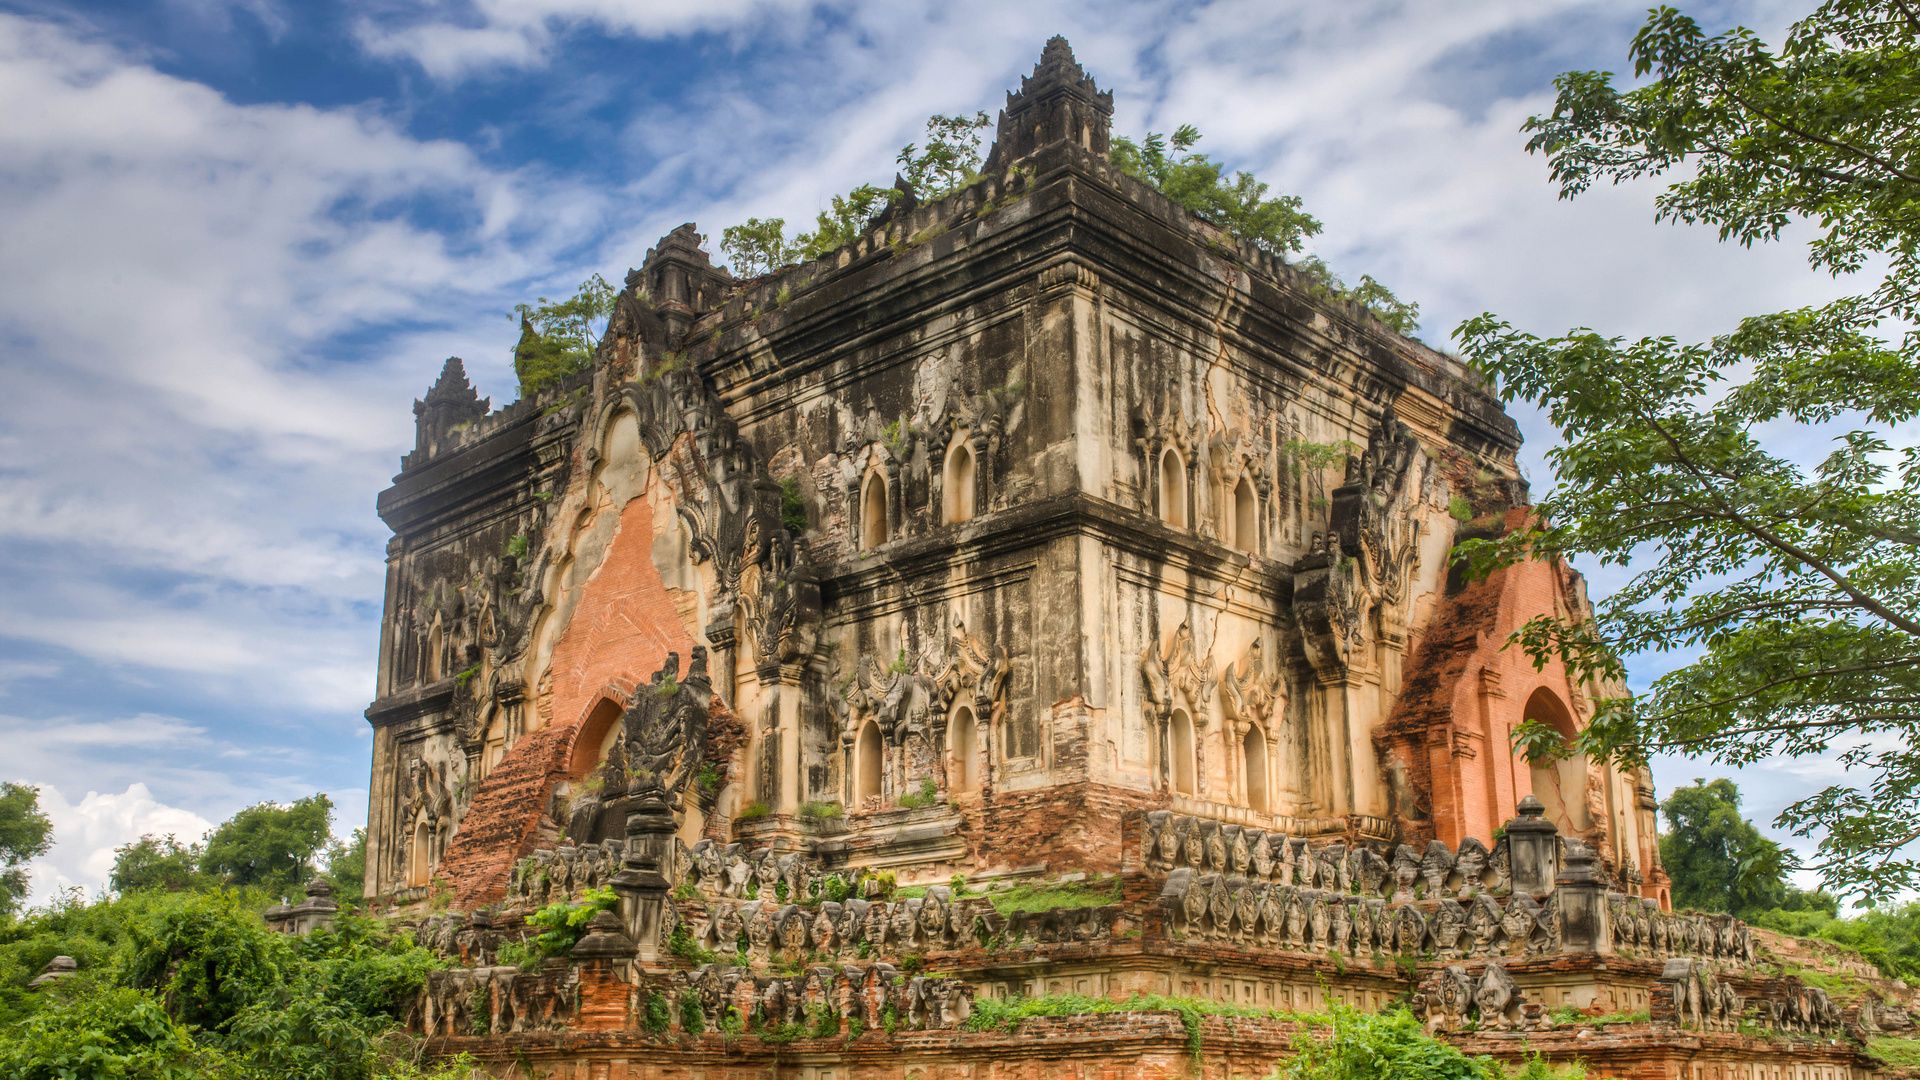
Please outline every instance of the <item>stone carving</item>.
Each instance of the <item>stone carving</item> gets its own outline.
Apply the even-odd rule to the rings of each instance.
[[[1196,657],[1193,631],[1189,623],[1183,621],[1163,647],[1157,647],[1150,643],[1142,653],[1140,665],[1149,703],[1159,721],[1167,722],[1176,704],[1175,693],[1184,694],[1193,712],[1193,721],[1197,726],[1205,723],[1205,709],[1219,680],[1212,670],[1211,652],[1202,657]]]
[[[1268,671],[1261,640],[1256,637],[1239,661],[1223,670],[1217,680],[1228,716],[1243,725],[1250,723],[1268,724],[1270,717],[1285,710],[1286,698],[1283,678],[1278,670]]]
[[[854,1019],[866,1026],[878,1026],[889,1007],[909,1028],[951,1029],[970,1016],[974,989],[962,980],[926,977],[906,978],[891,964],[877,962],[869,965],[851,964],[838,968],[817,964],[800,975],[768,977],[737,966],[703,965],[686,974],[684,988],[696,994],[706,1030],[719,1030],[731,1020],[746,1023],[756,1016],[768,1029],[804,1022],[812,1009],[824,1008],[842,1024]],[[676,1009],[670,1013],[672,1030],[681,1030],[681,1018]]]
[[[630,696],[621,720],[621,733],[608,754],[606,771],[609,776],[624,774],[628,781],[624,788],[632,795],[660,797],[670,808],[679,809],[683,793],[705,757],[708,713],[713,694],[708,678],[705,647],[695,645],[685,679],[680,678],[678,653],[669,653],[665,665]]]
[[[510,873],[505,899],[509,906],[542,907],[554,901],[579,899],[586,890],[603,886],[620,869],[623,850],[621,841],[609,840],[597,845],[576,846],[566,845],[537,851],[516,863]]]
[[[1487,961],[1476,976],[1463,965],[1447,965],[1427,978],[1413,996],[1412,1007],[1415,1015],[1424,1019],[1428,1031],[1433,1034],[1466,1030],[1470,1024],[1483,1031],[1548,1030],[1554,1025],[1542,1006],[1528,1004],[1517,985],[1498,961]]]
[[[1032,913],[1005,920],[985,901],[952,898],[946,887],[934,887],[929,897],[890,902],[849,899],[843,902],[824,901],[812,912],[797,905],[723,899],[707,900],[705,919],[687,921],[694,944],[724,954],[744,951],[751,967],[778,960],[794,964],[816,953],[838,959],[860,959],[925,951],[976,947],[985,940],[1000,934],[1002,946],[1104,938],[1110,934],[1115,908],[1098,908]]]
[[[537,972],[524,972],[512,967],[490,967],[431,971],[414,1003],[409,1026],[429,1036],[498,1035],[523,1032],[563,1030],[572,1023],[580,968],[574,965],[555,962]]]

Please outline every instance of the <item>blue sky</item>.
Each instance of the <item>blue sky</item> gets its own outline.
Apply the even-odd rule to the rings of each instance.
[[[1491,309],[1529,328],[1709,336],[1745,313],[1794,306],[1834,294],[1790,245],[1750,252],[1718,247],[1710,234],[1653,225],[1650,188],[1616,189],[1561,203],[1516,129],[1550,103],[1552,76],[1575,67],[1621,68],[1645,0],[1458,0],[1451,2],[988,3],[563,0],[0,2],[0,544],[0,777],[42,785],[59,844],[36,868],[37,889],[103,883],[113,847],[149,830],[191,837],[250,802],[330,792],[344,833],[364,818],[368,730],[386,532],[372,508],[412,439],[410,404],[454,353],[498,406],[513,398],[511,305],[539,295],[563,296],[593,271],[617,281],[666,230],[690,220],[712,234],[751,215],[808,221],[835,191],[892,178],[894,154],[934,112],[995,111],[1055,32],[1115,97],[1121,133],[1200,125],[1204,149],[1297,195],[1327,224],[1315,250],[1350,278],[1369,272],[1423,307],[1424,336],[1439,345],[1461,317]],[[1828,781],[1818,762],[1743,777],[1756,817]],[[1704,22],[1776,33],[1798,8],[1762,3],[1688,5]],[[1661,772],[1662,789],[1713,769],[1683,764]]]

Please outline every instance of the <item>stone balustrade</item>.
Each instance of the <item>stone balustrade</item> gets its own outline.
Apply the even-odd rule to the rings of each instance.
[[[710,902],[698,924],[687,924],[691,943],[718,953],[744,955],[751,966],[774,962],[798,963],[815,956],[864,959],[903,956],[918,952],[982,947],[1015,948],[1027,945],[1110,940],[1120,910],[1113,906],[1060,908],[1002,916],[986,899],[955,898],[947,887],[934,886],[922,897],[890,901],[823,901],[813,908],[775,902],[722,900]],[[677,924],[683,919],[676,908],[670,923]]]
[[[1500,963],[1490,959],[1476,973],[1461,965],[1448,965],[1438,969],[1422,981],[1409,1002],[1414,1015],[1423,1019],[1430,1034],[1470,1031],[1549,1031],[1554,1025],[1543,1004],[1528,1002],[1524,993]]]
[[[764,1030],[790,1025],[817,1023],[823,1014],[842,1022],[857,1021],[869,1029],[895,1025],[916,1029],[956,1028],[971,1012],[973,988],[958,979],[906,975],[888,963],[834,967],[817,964],[794,976],[767,976],[739,966],[711,964],[670,976],[666,987],[676,1001],[691,993],[697,1002],[706,1030],[722,1030],[732,1020]],[[684,1027],[682,1011],[671,1009],[673,1027]]]
[[[409,1027],[429,1036],[465,1036],[565,1030],[574,1017],[580,969],[573,965],[552,963],[537,972],[524,972],[515,967],[499,966],[430,971],[414,1006]]]

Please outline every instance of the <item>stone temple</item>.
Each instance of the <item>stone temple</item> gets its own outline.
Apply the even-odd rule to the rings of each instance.
[[[1530,718],[1572,734],[1607,693],[1503,645],[1531,617],[1589,612],[1580,576],[1543,562],[1469,581],[1448,559],[1451,546],[1528,520],[1517,427],[1471,372],[1183,208],[1109,162],[1111,102],[1057,37],[1006,104],[979,179],[930,204],[900,190],[859,240],[818,260],[744,281],[713,265],[693,224],[672,231],[628,277],[592,370],[493,412],[453,358],[416,409],[418,443],[377,505],[392,528],[374,726],[366,897],[406,912],[459,966],[433,976],[413,1020],[442,1049],[558,1077],[793,1076],[1265,1075],[1312,1012],[1404,1001],[1470,1052],[1576,1054],[1618,1076],[1865,1077],[1874,1060],[1825,1037],[1772,1043],[1735,1030],[1755,1016],[1779,1031],[1830,1037],[1846,1021],[1827,995],[1756,965],[1754,933],[1731,918],[1672,914],[1657,851],[1652,777],[1581,760],[1533,765],[1510,750],[1510,732]],[[983,1000],[1067,996],[1200,998],[1235,1016],[1201,1015],[1197,1064],[1180,1014],[1161,1005],[973,1030]],[[610,885],[620,900],[566,956],[505,966],[533,910]],[[1569,1021],[1570,1010],[1629,1017],[1599,1030]]]

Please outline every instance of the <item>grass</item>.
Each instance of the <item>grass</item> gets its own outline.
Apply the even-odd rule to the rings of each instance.
[[[1853,975],[1816,970],[1797,965],[1789,965],[1788,973],[1797,977],[1807,985],[1818,988],[1837,998],[1853,998],[1869,993],[1870,987]]]
[[[1551,1016],[1555,1023],[1561,1025],[1591,1025],[1596,1026],[1614,1023],[1642,1023],[1650,1021],[1650,1010],[1625,1011],[1591,1016],[1580,1010],[1571,1006],[1563,1006],[1552,1011]]]
[[[994,1030],[1004,1033],[1013,1033],[1022,1021],[1031,1017],[1084,1015],[1122,1012],[1169,1011],[1179,1014],[1187,1033],[1189,1051],[1197,1068],[1201,1061],[1202,1023],[1204,1016],[1259,1017],[1282,1019],[1313,1025],[1332,1025],[1331,1015],[1323,1013],[1296,1013],[1230,1005],[1199,998],[1158,995],[1139,995],[1120,1001],[1074,994],[1029,998],[977,999],[963,1026],[970,1031]]]
[[[1121,880],[1116,876],[1092,879],[1082,882],[1047,884],[1021,884],[988,897],[996,911],[1004,916],[1020,912],[1031,912],[1062,908],[1076,908],[1095,907],[1118,903],[1121,898]]]
[[[932,805],[938,801],[937,785],[932,778],[923,778],[919,790],[915,793],[902,796],[897,801],[898,807],[906,809],[914,809]]]
[[[1869,1040],[1867,1048],[1869,1052],[1895,1067],[1920,1066],[1920,1038],[1910,1038],[1883,1036]]]

